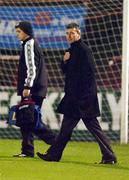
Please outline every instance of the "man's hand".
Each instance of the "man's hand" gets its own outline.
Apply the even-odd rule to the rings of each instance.
[[[30,90],[28,89],[24,89],[22,94],[24,98],[25,97],[30,96]]]
[[[63,60],[65,61],[63,62],[65,62],[70,59],[70,53],[69,52],[65,52]]]

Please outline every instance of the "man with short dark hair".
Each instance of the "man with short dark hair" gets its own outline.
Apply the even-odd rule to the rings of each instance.
[[[100,112],[98,102],[97,94],[97,90],[95,78],[95,73],[94,62],[93,57],[91,51],[87,45],[81,40],[81,34],[80,30],[79,25],[75,23],[72,23],[66,26],[66,35],[67,39],[71,46],[65,54],[62,64],[62,69],[65,75],[65,94],[58,108],[58,112],[64,114],[64,115],[60,132],[56,139],[55,143],[49,148],[45,154],[37,153],[40,158],[46,161],[59,161],[61,158],[64,149],[67,143],[70,139],[72,132],[74,128],[78,123],[81,118],[86,127],[91,133],[95,138],[100,148],[102,155],[102,159],[100,163],[105,164],[113,164],[117,162],[115,155],[111,147],[98,122],[97,117],[100,116]]]
[[[43,100],[46,96],[47,90],[47,77],[44,59],[42,51],[38,44],[34,38],[33,30],[31,25],[30,22],[25,21],[21,21],[23,22],[20,22],[15,26],[17,38],[21,41],[22,45],[22,49],[20,55],[18,70],[18,72],[17,93],[21,96],[21,99],[31,96],[32,99],[35,103],[37,105],[41,108],[43,101]],[[33,134],[37,135],[40,139],[44,140],[47,144],[51,144],[55,141],[55,136],[50,129],[48,129],[43,122],[39,130],[26,125],[24,125],[20,128],[22,136],[22,146],[21,153],[13,156],[18,157],[34,157],[34,145],[33,143],[34,139]]]

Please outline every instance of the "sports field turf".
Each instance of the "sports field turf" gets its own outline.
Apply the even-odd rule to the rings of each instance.
[[[47,162],[43,161],[36,156],[33,158],[15,158],[11,156],[20,151],[20,140],[0,140],[0,180],[129,180],[129,145],[125,145],[113,144],[113,148],[116,153],[118,157],[118,164],[114,165],[98,165],[93,162],[100,161],[101,157],[99,149],[97,143],[77,142],[69,142],[65,150],[62,158],[60,162]],[[46,145],[40,141],[35,141],[35,151],[45,152],[49,145]]]

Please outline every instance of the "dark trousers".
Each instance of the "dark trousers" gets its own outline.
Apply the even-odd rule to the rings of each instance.
[[[53,143],[55,140],[55,136],[53,132],[49,129],[48,129],[44,123],[42,123],[42,127],[41,125],[40,129],[36,129],[28,127],[22,127],[20,128],[22,136],[22,153],[26,154],[27,155],[32,155],[33,157],[34,153],[34,135],[35,135],[48,144],[53,144]],[[43,98],[38,96],[32,96],[32,98],[37,106],[38,104],[41,109],[41,107],[43,102]]]
[[[67,143],[69,141],[72,134],[72,132],[74,128],[78,123],[80,119],[79,118],[75,118],[69,117],[64,116],[62,123],[62,125],[59,133],[56,139],[54,144],[48,149],[48,153],[55,157],[60,158]],[[114,155],[114,154],[111,147],[109,142],[103,132],[101,128],[97,119],[98,118],[84,118],[86,119],[82,119],[84,123],[87,128],[95,138],[96,140],[99,145],[102,155],[103,158],[107,159],[115,156]]]

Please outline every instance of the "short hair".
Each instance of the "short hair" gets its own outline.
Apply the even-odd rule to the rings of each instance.
[[[75,29],[80,29],[80,26],[76,23],[71,23],[67,25],[66,28],[66,29],[77,28]]]
[[[28,21],[22,21],[15,25],[15,28],[19,28],[25,33],[30,36],[33,36],[33,31],[31,23]]]

